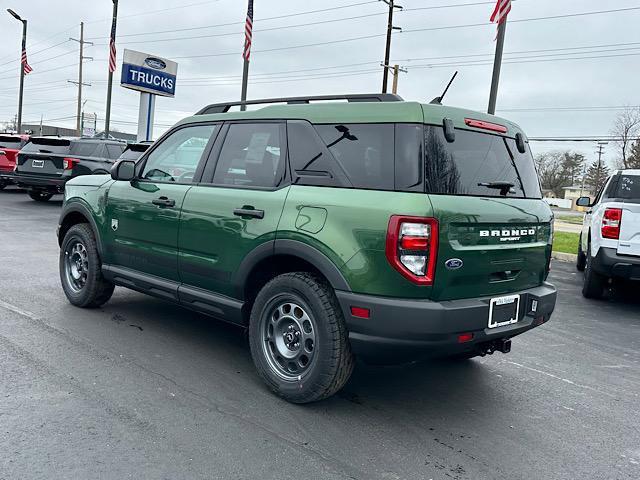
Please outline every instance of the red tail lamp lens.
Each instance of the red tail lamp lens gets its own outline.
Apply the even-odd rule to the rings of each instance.
[[[368,319],[370,318],[370,310],[366,308],[360,307],[356,307],[352,306],[351,308],[351,312],[352,316],[359,318]]]

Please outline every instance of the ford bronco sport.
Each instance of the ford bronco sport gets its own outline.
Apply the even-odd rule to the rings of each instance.
[[[212,105],[175,125],[136,162],[119,161],[108,176],[82,176],[67,182],[59,229],[61,286],[72,305],[95,308],[108,301],[116,284],[177,303],[247,328],[252,356],[259,375],[273,391],[292,402],[303,403],[326,398],[340,389],[351,375],[356,356],[368,360],[410,360],[429,355],[465,357],[510,350],[512,338],[548,321],[555,307],[556,289],[547,282],[552,242],[552,213],[542,197],[527,139],[518,126],[503,119],[468,110],[404,101],[391,94],[258,100],[248,104],[272,104],[252,111],[229,112],[233,104]]]

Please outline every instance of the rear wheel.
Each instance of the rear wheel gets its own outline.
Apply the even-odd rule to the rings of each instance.
[[[280,275],[265,285],[259,293],[251,310],[249,336],[252,357],[258,373],[272,391],[292,403],[307,403],[324,399],[334,394],[344,386],[353,371],[354,362],[341,309],[331,287],[322,279],[309,273],[299,272]]]
[[[578,246],[577,260],[576,267],[578,271],[584,271],[586,266],[587,261],[585,252],[582,249],[582,234],[580,234],[580,236]]]
[[[95,237],[92,230],[88,224],[78,224],[71,227],[65,235],[60,251],[59,264],[60,277],[63,289],[70,303],[79,307],[92,308],[101,306],[111,298],[114,290],[114,285],[106,280],[102,275],[100,260]]]
[[[591,254],[591,247],[589,242],[587,253],[586,251],[586,265],[584,273],[584,280],[582,292],[584,297],[594,299],[601,299],[603,296],[607,281],[607,277],[596,272],[593,268],[593,258]]]
[[[28,192],[29,197],[34,200],[40,202],[46,202],[50,200],[52,198],[53,194],[45,192],[42,192],[33,190]]]
[[[0,181],[0,190],[3,190],[7,185],[8,184],[2,181]]]

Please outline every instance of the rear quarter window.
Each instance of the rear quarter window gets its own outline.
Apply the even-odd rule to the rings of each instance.
[[[394,190],[394,124],[353,124],[323,125],[317,124],[315,127],[338,164],[346,173],[349,180],[355,188],[383,190]]]
[[[617,200],[622,200],[628,203],[640,203],[640,175],[626,175],[622,174],[613,178],[610,185],[607,190],[607,197]]]

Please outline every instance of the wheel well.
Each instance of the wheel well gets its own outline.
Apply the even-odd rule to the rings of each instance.
[[[76,211],[72,211],[65,216],[60,226],[58,237],[58,241],[59,245],[61,245],[65,235],[69,229],[73,226],[77,224],[85,223],[90,224],[90,223],[86,216],[81,213]]]
[[[299,257],[291,255],[273,255],[257,263],[250,272],[244,287],[245,308],[243,312],[247,321],[251,307],[261,288],[274,278],[282,274],[292,272],[308,272],[316,275],[330,283],[320,270],[309,262]]]

